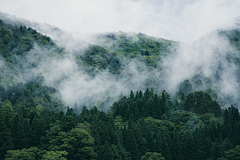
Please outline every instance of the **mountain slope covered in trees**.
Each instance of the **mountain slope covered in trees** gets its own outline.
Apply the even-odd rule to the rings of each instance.
[[[214,160],[223,159],[235,159],[239,156],[240,138],[240,117],[238,108],[239,96],[237,90],[240,83],[239,43],[240,30],[236,28],[221,30],[208,34],[191,45],[158,38],[151,37],[141,33],[126,33],[122,32],[95,34],[85,40],[81,36],[65,33],[59,29],[49,30],[55,33],[51,37],[42,34],[32,27],[39,25],[25,21],[19,22],[3,17],[0,23],[0,142],[0,159],[15,159],[95,159],[99,160],[108,159],[130,160],[149,159],[169,160],[204,159]],[[195,55],[201,63],[193,65],[197,61],[193,58],[188,61],[184,58],[184,53],[192,53],[187,56]],[[180,74],[188,72],[192,74],[181,77]],[[172,79],[178,82],[177,86],[173,83]],[[211,54],[212,57],[200,58]],[[187,71],[177,70],[182,67]],[[202,61],[211,58],[209,62]],[[188,64],[186,69],[183,64]],[[179,75],[174,79],[174,74]],[[231,88],[231,82],[235,88]]]

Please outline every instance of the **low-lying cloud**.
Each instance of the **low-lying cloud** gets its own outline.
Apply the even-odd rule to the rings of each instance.
[[[107,32],[116,32],[121,31],[128,32],[133,31],[137,33],[141,32],[151,36],[185,42],[193,42],[208,32],[212,30],[221,24],[235,17],[240,16],[240,1],[236,0],[213,0],[209,1],[203,0],[188,0],[184,1],[174,0],[106,0],[71,0],[67,1],[59,0],[0,0],[0,11],[4,12],[34,21],[55,25],[64,30],[72,32],[88,33]]]
[[[64,47],[67,52],[65,55],[56,55],[52,50],[42,50],[37,46],[29,52],[25,58],[19,56],[19,62],[24,64],[24,77],[26,81],[31,80],[33,77],[42,76],[46,85],[53,86],[58,88],[64,100],[72,107],[74,104],[90,106],[95,103],[110,96],[115,97],[129,93],[130,90],[144,90],[148,87],[154,87],[149,85],[147,79],[158,83],[155,89],[159,91],[164,89],[174,94],[178,89],[180,83],[187,79],[191,79],[198,72],[202,71],[205,77],[215,77],[218,67],[221,66],[221,70],[220,77],[217,81],[218,87],[217,88],[223,96],[239,97],[238,92],[239,86],[237,82],[236,71],[236,66],[227,62],[226,57],[229,53],[238,56],[236,51],[224,37],[220,37],[216,32],[209,32],[217,28],[228,29],[237,28],[236,21],[226,22],[240,15],[240,2],[236,1],[215,0],[209,1],[202,0],[181,2],[176,0],[149,1],[145,0],[127,1],[106,0],[102,1],[93,0],[89,1],[77,1],[73,0],[67,1],[58,1],[54,0],[44,1],[33,0],[33,1],[22,0],[18,1],[13,0],[3,1],[0,1],[0,10],[30,20],[52,24],[60,28],[70,32],[65,32],[46,24],[42,24],[27,22],[30,27],[35,28],[42,33],[50,36],[59,46]],[[84,72],[82,68],[77,65],[75,58],[75,51],[81,50],[80,55],[89,46],[85,41],[98,45],[102,45],[95,33],[102,32],[117,32],[122,31],[128,32],[132,31],[127,35],[133,37],[131,41],[138,41],[137,37],[134,33],[142,32],[148,35],[185,42],[194,42],[192,45],[181,43],[175,53],[158,62],[159,66],[150,72],[143,62],[127,60],[122,60],[121,63],[127,66],[118,77],[110,74],[108,70],[100,71],[93,77]],[[142,67],[141,72],[138,68],[138,65]],[[200,40],[196,41],[199,37],[203,37]],[[128,83],[132,83],[130,89]],[[225,22],[227,24],[219,25]]]

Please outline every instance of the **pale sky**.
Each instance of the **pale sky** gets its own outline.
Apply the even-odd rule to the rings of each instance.
[[[116,32],[120,31],[137,33],[141,32],[151,36],[185,42],[191,43],[220,25],[236,17],[240,17],[240,0],[0,0],[0,12],[4,12],[15,16],[19,18],[24,18],[31,21],[46,23],[56,26],[65,31],[85,33],[108,32]]]

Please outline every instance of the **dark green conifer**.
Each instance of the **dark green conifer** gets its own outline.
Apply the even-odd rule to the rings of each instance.
[[[159,131],[160,130],[157,130],[155,142],[155,151],[159,153],[162,153],[163,152],[162,149],[163,144],[162,139],[162,137]]]
[[[161,111],[160,102],[157,94],[155,94],[154,97],[154,102],[152,103],[154,103],[155,117],[154,118],[160,119],[162,114]]]
[[[86,114],[84,109],[82,109],[82,111],[80,115],[81,116],[80,121],[82,122],[87,121],[88,123],[89,119]]]
[[[148,88],[147,88],[145,92],[144,91],[144,96],[147,100],[151,95],[151,93]]]
[[[5,125],[4,119],[1,112],[0,113],[0,158],[3,159],[5,154],[7,150],[9,150],[13,149],[14,145],[13,146],[12,139],[10,129],[8,129],[6,123]]]
[[[141,155],[145,155],[145,154],[147,150],[145,146],[143,136],[141,131],[141,127],[139,123],[137,123],[133,128],[133,132],[136,139],[136,142],[138,146],[139,152],[140,150]]]
[[[66,116],[72,116],[76,117],[76,115],[73,110],[73,109],[68,107],[67,109]]]
[[[20,149],[25,145],[24,138],[25,140],[25,135],[22,119],[18,114],[16,114],[13,120],[12,136],[14,145],[15,147],[15,149]]]
[[[135,98],[136,100],[139,99],[139,94],[137,90]]]
[[[133,109],[134,121],[137,121],[140,117],[140,112],[138,107],[136,103],[133,104]]]
[[[131,89],[130,98],[132,101],[134,98],[134,94],[132,90]]]
[[[40,139],[41,137],[46,135],[46,124],[44,120],[40,118],[34,117],[33,121],[31,125],[31,142],[32,146],[36,146],[39,145],[40,141]]]
[[[138,97],[140,99],[142,99],[143,95],[142,91],[140,89]]]
[[[4,119],[5,123],[7,126],[7,128],[11,129],[12,127],[13,111],[11,102],[8,100],[6,100],[2,106],[1,109],[2,115]]]
[[[26,118],[24,118],[23,121],[23,125],[25,137],[23,140],[25,144],[25,145],[21,147],[25,148],[29,148],[31,145],[31,133],[30,120]]]
[[[78,119],[72,116],[64,116],[61,121],[61,127],[62,131],[66,132],[69,131],[75,127],[78,123]]]
[[[183,160],[182,154],[180,150],[181,147],[180,142],[179,135],[176,129],[175,128],[173,135],[172,141],[170,145],[171,145],[171,152],[172,160]]]
[[[146,103],[146,108],[147,106],[146,110],[147,109],[149,113],[149,117],[150,116],[154,118],[156,118],[156,114],[157,116],[156,112],[155,108],[156,110],[154,102],[153,97],[149,97]]]
[[[126,150],[130,152],[132,159],[133,160],[139,160],[141,157],[141,153],[139,151],[136,141],[136,139],[131,129],[130,130],[126,129],[125,129],[122,131],[126,133],[123,134],[125,135],[124,138],[124,142]]]
[[[217,141],[214,143],[213,144],[211,151],[212,151],[211,155],[211,159],[214,160],[219,160],[217,159],[222,157],[222,153],[220,145],[218,141]]]
[[[170,115],[169,114],[169,105],[168,107],[167,102],[170,98],[170,95],[164,90],[161,95],[160,104],[160,110],[162,114]]]

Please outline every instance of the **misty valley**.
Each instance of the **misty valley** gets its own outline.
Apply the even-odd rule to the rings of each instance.
[[[240,19],[236,18],[227,26],[221,26],[217,29],[208,33],[198,40],[191,44],[149,36],[143,33],[125,32],[94,33],[90,34],[74,33],[67,32],[50,25],[33,22],[0,12],[0,159],[11,160],[131,160],[233,160],[240,159],[240,116],[239,112],[240,92]]]

